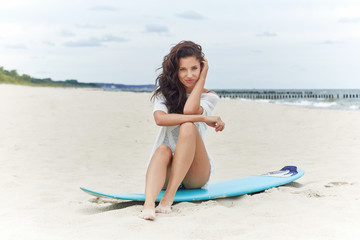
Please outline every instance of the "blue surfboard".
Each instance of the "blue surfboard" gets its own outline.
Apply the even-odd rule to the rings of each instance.
[[[280,170],[266,173],[261,175],[250,176],[241,178],[237,178],[229,180],[214,182],[209,184],[209,188],[207,190],[203,189],[178,189],[174,198],[174,202],[207,200],[230,197],[259,192],[272,188],[287,184],[294,181],[304,175],[304,170],[298,169],[294,166],[286,166]],[[118,194],[111,194],[94,191],[81,187],[81,190],[96,197],[100,197],[116,199],[139,201],[145,201],[145,195],[142,193]],[[162,190],[155,201],[160,201],[165,191]]]

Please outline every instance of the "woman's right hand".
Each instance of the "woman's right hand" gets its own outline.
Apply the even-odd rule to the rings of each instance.
[[[215,130],[216,132],[221,131],[223,131],[225,127],[225,123],[223,122],[219,116],[206,116],[204,120],[205,123],[209,126],[215,128]]]

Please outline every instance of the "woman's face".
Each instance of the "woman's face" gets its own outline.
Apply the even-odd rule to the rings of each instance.
[[[178,77],[180,81],[185,87],[187,93],[190,93],[193,89],[196,83],[199,79],[201,71],[201,67],[200,62],[195,56],[189,56],[191,57],[180,58],[179,61]]]

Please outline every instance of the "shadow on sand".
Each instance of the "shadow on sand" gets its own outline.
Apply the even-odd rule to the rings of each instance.
[[[135,206],[141,206],[145,203],[142,201],[126,201],[107,199],[98,198],[94,198],[89,200],[89,202],[93,203],[92,205],[88,205],[80,210],[81,213],[92,215],[90,214],[95,214],[102,213],[115,210],[119,210]]]

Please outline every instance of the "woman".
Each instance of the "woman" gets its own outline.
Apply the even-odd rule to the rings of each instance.
[[[213,162],[206,149],[203,138],[207,126],[214,127],[216,132],[223,130],[225,125],[219,116],[210,116],[219,98],[215,93],[204,88],[206,78],[208,70],[208,62],[204,57],[201,46],[189,41],[183,41],[173,47],[162,63],[162,73],[157,77],[156,82],[159,86],[152,96],[155,100],[153,114],[156,124],[161,127],[150,158],[146,175],[145,202],[141,217],[148,220],[155,220],[155,213],[170,213],[175,193],[180,187],[187,189],[206,188],[213,170]],[[155,210],[155,200],[162,188],[166,190],[159,204]]]

